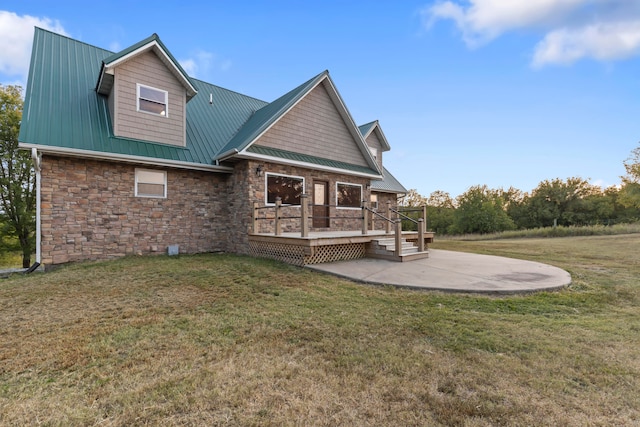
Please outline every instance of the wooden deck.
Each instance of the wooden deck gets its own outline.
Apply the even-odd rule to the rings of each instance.
[[[309,232],[307,237],[302,237],[301,232],[284,232],[278,235],[263,233],[254,233],[249,235],[249,246],[251,255],[274,259],[300,266],[304,265],[363,258],[370,256],[390,259],[394,257],[390,254],[386,256],[373,250],[374,242],[383,239],[394,239],[394,233],[388,233],[383,230],[369,230],[366,235],[359,231],[333,231]],[[418,232],[403,232],[402,237],[409,242],[417,242]],[[433,241],[433,233],[425,233],[425,244]],[[419,254],[423,258],[428,256],[428,249]],[[409,260],[409,256],[397,258],[398,261]]]

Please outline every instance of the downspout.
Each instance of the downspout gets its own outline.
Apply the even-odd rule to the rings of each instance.
[[[35,171],[36,175],[36,262],[38,265],[41,264],[41,165],[42,157],[38,153],[36,148],[32,148],[31,153]]]

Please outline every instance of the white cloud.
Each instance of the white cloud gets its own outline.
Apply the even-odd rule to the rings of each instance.
[[[640,53],[640,19],[635,21],[594,24],[574,29],[563,28],[549,32],[542,41],[537,44],[533,57],[532,65],[537,68],[549,64],[569,64],[586,57],[607,61],[627,58]]]
[[[540,31],[545,35],[535,48],[531,66],[540,67],[549,64],[570,64],[582,58],[592,58],[598,60],[612,60],[624,58],[640,53],[640,6],[636,1],[622,0],[528,0],[524,1],[504,0],[470,0],[465,7],[456,0],[447,0],[438,2],[422,10],[422,15],[425,26],[430,29],[438,20],[452,20],[460,31],[467,46],[476,48],[510,31],[521,30]]]
[[[35,26],[65,35],[68,35],[59,21],[50,19],[45,17],[35,17],[27,15],[20,16],[12,12],[4,11],[0,11],[0,73],[26,82],[30,60],[34,31]]]
[[[227,60],[218,60],[215,54],[202,50],[198,50],[192,54],[190,58],[179,60],[181,65],[190,76],[198,78],[208,78],[213,68],[224,71],[229,69],[231,65],[231,61]]]

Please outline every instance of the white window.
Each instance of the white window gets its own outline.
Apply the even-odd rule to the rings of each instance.
[[[168,103],[168,92],[166,91],[147,86],[137,84],[137,110],[144,112],[161,116],[167,117],[168,115],[167,107]]]
[[[336,185],[336,204],[338,208],[361,208],[362,204],[362,185],[337,182]]]
[[[267,173],[265,178],[266,182],[266,201],[267,205],[271,205],[275,204],[276,198],[280,196],[282,205],[301,205],[301,196],[304,192],[304,177],[283,175]]]
[[[165,171],[161,171],[142,169],[135,169],[135,197],[166,198],[167,180],[167,175]]]
[[[378,152],[377,148],[373,147],[369,147],[370,152],[373,157],[373,158],[377,160]]]
[[[378,195],[376,194],[371,194],[370,197],[370,208],[376,210],[378,209]]]

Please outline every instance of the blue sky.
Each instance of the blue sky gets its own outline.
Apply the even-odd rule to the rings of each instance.
[[[619,184],[624,171],[623,162],[640,141],[640,2],[628,0],[534,0],[354,1],[346,2],[329,0],[318,3],[295,1],[237,1],[181,2],[112,1],[100,4],[81,1],[1,1],[0,5],[0,83],[25,85],[34,25],[67,35],[93,45],[117,51],[156,33],[192,76],[269,102],[327,68],[357,125],[378,119],[393,149],[384,156],[386,166],[406,186],[425,196],[438,189],[456,196],[475,184],[532,191],[542,180],[578,176],[602,186]]]

